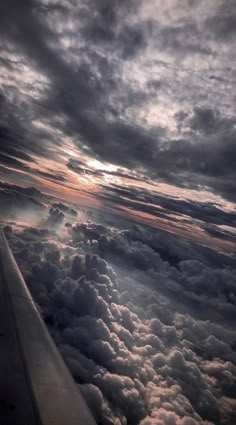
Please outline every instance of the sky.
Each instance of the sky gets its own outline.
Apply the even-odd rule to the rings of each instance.
[[[98,425],[234,425],[236,421],[236,204],[236,153],[235,82],[236,1],[230,0],[0,0],[0,222],[21,272],[45,323]]]
[[[0,181],[27,187],[33,186],[41,191],[74,203],[92,206],[191,238],[196,238],[206,244],[231,251],[235,249],[231,243],[235,233],[235,172],[236,168],[235,119],[235,66],[236,6],[234,0],[180,0],[125,0],[119,1],[27,0],[23,1],[3,0],[0,6],[0,38],[1,48],[0,71]]]

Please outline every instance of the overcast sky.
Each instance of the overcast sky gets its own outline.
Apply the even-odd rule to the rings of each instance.
[[[2,0],[0,6],[0,87],[0,180],[24,186],[32,186],[70,201],[106,208],[141,221],[179,233],[199,234],[200,238],[219,237],[231,249],[232,232],[236,222],[235,213],[236,144],[235,93],[236,74],[235,70],[236,0],[113,0],[60,0]]]

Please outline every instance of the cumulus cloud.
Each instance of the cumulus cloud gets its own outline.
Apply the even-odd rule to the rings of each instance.
[[[57,203],[53,203],[52,206],[53,208],[57,208],[61,210],[65,215],[66,213],[69,217],[73,217],[73,218],[77,217],[77,211],[74,209],[66,205],[61,202]]]
[[[235,263],[224,255],[217,264],[220,254],[211,255],[203,248],[172,236],[135,227],[123,229],[94,223],[78,223],[67,228],[68,233],[61,236],[47,228],[29,228],[14,233],[7,227],[6,232],[15,256],[50,331],[99,424],[136,425],[156,425],[232,424],[235,418],[236,334],[233,325],[236,303]]]
[[[48,217],[44,223],[46,227],[50,227],[51,226],[55,227],[60,225],[62,224],[65,217],[65,215],[61,210],[60,208],[56,207],[51,207],[49,210]]]

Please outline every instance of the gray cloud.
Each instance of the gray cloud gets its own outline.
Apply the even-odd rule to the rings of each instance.
[[[206,23],[208,30],[210,29],[214,35],[218,40],[229,41],[234,39],[236,34],[235,25],[236,27],[236,9],[234,1],[231,0],[227,2],[221,2],[220,6],[216,10],[215,14],[207,19]]]
[[[74,377],[80,386],[98,422],[105,425],[130,423],[143,425],[172,423],[187,424],[224,424],[233,423],[236,364],[235,349],[236,337],[232,322],[235,305],[236,286],[234,270],[223,256],[217,253],[215,258],[208,255],[206,249],[175,237],[143,228],[120,229],[95,223],[79,223],[68,230],[69,235],[62,238],[50,229],[31,228],[13,232],[6,228],[8,238],[21,269],[46,322]],[[174,250],[176,251],[175,262],[172,262]]]
[[[41,103],[40,115],[48,117],[49,110],[51,123],[55,125],[56,116],[64,117],[59,124],[62,131],[73,138],[78,147],[93,156],[124,167],[140,170],[150,178],[160,180],[181,186],[199,188],[205,186],[229,199],[234,200],[233,187],[235,164],[234,140],[235,134],[234,122],[220,114],[216,115],[209,109],[195,108],[195,115],[191,123],[192,132],[203,131],[204,135],[199,135],[197,141],[195,133],[186,138],[172,140],[161,126],[146,128],[137,122],[128,122],[125,116],[120,116],[111,96],[117,96],[120,83],[120,67],[117,60],[121,56],[132,56],[137,49],[145,49],[146,42],[143,38],[151,36],[145,29],[146,22],[142,22],[137,30],[135,22],[130,28],[127,23],[127,16],[132,16],[139,5],[115,2],[111,5],[105,2],[100,5],[89,2],[82,7],[78,5],[77,13],[81,20],[81,33],[84,44],[93,41],[86,51],[80,46],[76,49],[80,60],[69,65],[60,52],[60,48],[51,47],[57,44],[56,36],[45,20],[40,18],[48,11],[44,8],[39,9],[42,16],[37,15],[38,4],[27,2],[21,9],[17,5],[4,2],[2,7],[5,13],[3,33],[25,53],[37,69],[49,78],[50,84],[45,90],[46,95]],[[201,45],[200,38],[201,31],[196,24],[182,20],[180,26],[173,25],[161,27],[162,38],[159,42],[164,50],[168,51],[168,45],[177,53],[183,45],[182,39],[189,41],[188,54],[196,50],[191,43],[192,39],[200,53],[210,55],[210,51]],[[117,53],[110,61],[100,53],[108,49]],[[64,7],[67,11],[73,6],[66,2]],[[12,13],[13,5],[17,8],[17,15]],[[74,137],[79,134],[82,140],[78,142]],[[92,7],[96,7],[94,14],[90,13]],[[14,28],[6,22],[14,23]],[[112,119],[107,117],[113,115]]]
[[[40,196],[41,195],[39,191],[32,187],[25,188],[18,186],[10,185],[6,183],[0,182],[0,194],[1,210],[0,217],[11,218],[15,218],[22,215],[29,218],[28,215],[42,215],[45,210],[45,205],[44,205]]]
[[[217,238],[230,241],[235,242],[235,235],[232,231],[228,231],[226,230],[213,225],[209,226],[203,226],[206,232],[210,235]]]
[[[15,160],[24,160],[28,162],[30,167],[34,161],[31,155],[35,155],[45,157],[49,156],[48,149],[52,148],[53,142],[50,135],[45,130],[37,128],[31,123],[32,115],[35,110],[35,102],[30,102],[31,116],[29,115],[28,110],[22,104],[22,100],[18,99],[14,102],[7,98],[7,92],[3,89],[0,94],[0,139],[1,143],[0,152],[6,156],[15,158]],[[50,157],[54,157],[55,153],[53,149],[50,149]]]
[[[236,222],[236,216],[234,212],[228,212],[224,211],[217,206],[211,203],[201,202],[186,200],[164,196],[156,192],[148,190],[135,188],[131,186],[128,186],[124,188],[117,185],[103,185],[103,192],[97,195],[98,197],[107,202],[113,201],[115,205],[122,205],[138,211],[145,212],[161,217],[161,216],[166,217],[170,214],[172,214],[188,216],[194,219],[200,220],[206,223],[210,223],[218,225],[226,225],[234,227]]]
[[[158,32],[159,39],[158,41],[160,44],[162,50],[169,50],[175,54],[178,52],[178,54],[183,55],[195,54],[210,55],[211,51],[210,47],[204,45],[200,28],[197,27],[196,23],[187,20],[187,22],[183,22],[182,25],[179,24],[176,26],[172,24],[172,25],[161,28]]]
[[[47,227],[51,227],[55,228],[62,224],[65,217],[65,214],[57,207],[51,207],[49,210],[48,216],[44,224]]]
[[[11,156],[0,153],[0,160],[2,164],[8,168],[16,170],[16,172],[21,171],[32,174],[41,176],[48,180],[58,182],[63,182],[66,180],[64,176],[62,174],[54,172],[54,170],[51,170],[51,172],[46,172],[41,170],[35,169],[26,164],[21,161],[20,161],[13,156]],[[19,152],[21,153],[17,153],[17,155],[22,157],[22,159],[27,158],[29,158],[27,154],[23,152]],[[31,163],[31,158],[30,161]]]
[[[59,208],[61,211],[69,216],[73,217],[77,217],[77,211],[74,209],[70,207],[69,207],[61,202],[57,203],[53,203],[52,206],[54,208]]]

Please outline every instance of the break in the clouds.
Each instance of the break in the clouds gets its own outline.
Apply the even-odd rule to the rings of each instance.
[[[115,195],[105,201],[103,192],[109,193],[112,183],[132,190],[129,185],[149,191],[177,197],[182,201],[195,203],[189,208],[194,210],[196,201],[218,204],[222,210],[233,212],[235,199],[236,144],[235,109],[235,1],[209,1],[171,0],[166,3],[158,0],[116,1],[80,1],[28,0],[23,2],[3,0],[0,7],[1,60],[0,65],[1,94],[0,98],[1,178],[14,184],[20,180],[23,186],[33,185],[39,189],[70,200],[81,199],[85,202],[94,203],[94,195],[99,194],[97,203],[121,208]],[[158,202],[154,196],[151,203]],[[141,216],[139,207],[136,216]]]

